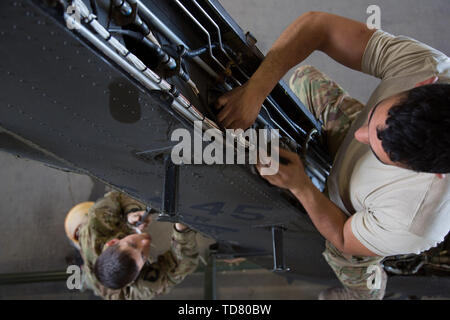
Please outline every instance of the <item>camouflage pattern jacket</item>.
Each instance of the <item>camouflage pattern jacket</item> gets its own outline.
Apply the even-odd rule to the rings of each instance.
[[[137,279],[129,285],[121,289],[115,290],[102,286],[96,278],[93,272],[96,259],[104,251],[106,242],[115,238],[121,239],[135,232],[127,222],[127,214],[134,211],[145,210],[145,205],[121,193],[114,191],[108,193],[90,208],[88,220],[80,229],[80,239],[81,255],[84,261],[83,272],[84,285],[93,290],[95,294],[109,300],[130,300],[151,299],[157,295],[168,293],[172,287],[179,283],[189,274],[195,271],[198,265],[198,252],[195,232],[191,230],[184,232],[179,232],[173,227],[171,249],[159,256],[157,262],[153,263],[147,262],[142,269]]]

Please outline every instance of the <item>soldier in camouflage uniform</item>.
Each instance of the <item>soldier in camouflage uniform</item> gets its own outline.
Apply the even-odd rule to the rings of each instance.
[[[292,76],[289,83],[291,89],[305,105],[314,116],[323,123],[323,129],[326,134],[326,141],[328,149],[333,159],[336,154],[338,149],[351,125],[365,105],[351,97],[335,82],[314,67],[307,65],[298,68]]]
[[[352,97],[334,81],[312,66],[306,65],[298,68],[292,76],[289,83],[291,89],[305,105],[314,116],[323,123],[323,129],[326,134],[326,141],[329,152],[333,159],[336,155],[337,151],[353,122],[364,107],[362,103]],[[331,267],[342,284],[347,288],[354,289],[347,291],[350,294],[358,292],[355,298],[362,299],[378,299],[384,296],[387,280],[386,274],[382,268],[381,261],[384,257],[369,257],[355,256],[343,254],[338,250],[328,241],[326,241],[326,248],[323,254],[324,258]],[[368,289],[367,282],[372,273],[367,271],[370,266],[376,266],[381,272],[382,276],[380,289]]]
[[[105,299],[119,299],[123,300],[140,299],[151,299],[158,295],[168,293],[172,287],[178,284],[189,274],[195,271],[198,265],[198,252],[196,240],[196,232],[180,224],[174,225],[172,236],[171,249],[158,257],[157,261],[153,263],[148,262],[148,253],[142,256],[144,263],[134,281],[119,289],[110,289],[101,284],[95,275],[94,270],[97,259],[111,244],[116,245],[121,241],[126,241],[129,237],[144,238],[149,251],[150,236],[143,234],[138,235],[130,223],[131,219],[137,220],[146,208],[143,204],[121,193],[113,191],[106,194],[104,198],[96,202],[89,210],[87,222],[80,227],[79,236],[80,251],[84,262],[83,270],[84,284],[98,295]]]

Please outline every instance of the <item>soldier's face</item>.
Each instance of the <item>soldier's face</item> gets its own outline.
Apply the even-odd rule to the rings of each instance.
[[[382,141],[378,138],[377,129],[382,129],[386,127],[386,120],[388,116],[388,111],[401,100],[404,94],[398,94],[382,101],[370,110],[368,117],[364,125],[355,132],[355,139],[362,143],[369,145],[376,158],[385,165],[392,165],[401,167],[405,167],[402,164],[391,161],[388,154],[384,150],[382,146]]]
[[[135,260],[137,265],[138,265],[139,269],[143,267],[146,261],[148,260],[150,252],[150,247],[151,239],[150,235],[146,233],[140,234],[133,234],[126,237],[120,240],[119,245],[121,249],[127,251],[130,256]]]
[[[386,121],[390,108],[399,103],[407,92],[403,92],[385,99],[378,104],[369,112],[367,122],[355,132],[355,139],[362,143],[369,145],[373,153],[378,160],[384,164],[391,165],[403,168],[408,168],[401,163],[391,161],[388,154],[384,150],[382,146],[382,141],[378,139],[377,130],[378,128],[383,129],[386,125]],[[438,76],[434,76],[416,84],[415,87],[418,87],[435,83],[438,81]],[[437,174],[438,178],[444,178],[443,174]]]

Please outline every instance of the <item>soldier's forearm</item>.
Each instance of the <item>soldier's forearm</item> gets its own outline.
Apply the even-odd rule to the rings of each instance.
[[[338,62],[350,68],[357,70],[361,70],[361,63],[364,52],[368,42],[375,30],[371,30],[363,23],[335,15],[323,12],[309,12],[304,14],[287,27],[273,45],[261,65],[251,78],[248,84],[251,87],[259,90],[260,94],[266,96],[270,93],[278,81],[292,68],[303,61],[313,52],[318,50],[323,52]]]
[[[146,206],[142,203],[138,201],[123,193],[119,193],[119,195],[117,198],[124,213],[127,214],[134,211],[138,211],[145,210]]]
[[[323,194],[311,183],[308,183],[299,190],[293,190],[293,193],[302,204],[307,212],[317,230],[322,234],[322,236],[332,243],[335,247],[342,251],[344,246],[344,225],[347,219],[347,217],[336,205]]]
[[[199,254],[198,249],[196,238],[196,232],[190,229],[184,232],[179,232],[174,229],[172,236],[171,250],[174,256],[177,261],[178,265],[177,269],[182,273],[186,275],[190,273],[194,272],[198,264],[198,258]]]
[[[314,13],[305,13],[296,20],[288,27],[284,31],[272,46],[263,62],[251,78],[248,84],[251,87],[257,88],[262,95],[267,96],[272,90],[276,84],[287,72],[290,69],[308,57],[314,51],[320,48],[325,37],[322,23],[319,16]]]
[[[172,239],[171,246],[172,250],[176,255],[177,259],[189,258],[198,256],[198,250],[196,238],[196,232],[190,229],[182,231],[181,232],[176,230],[175,225],[172,235]]]

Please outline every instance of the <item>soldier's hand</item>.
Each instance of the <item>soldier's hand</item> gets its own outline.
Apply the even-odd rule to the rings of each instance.
[[[252,89],[247,82],[245,85],[233,89],[222,96],[216,101],[215,106],[220,111],[217,117],[218,121],[224,128],[237,129],[246,129],[252,125],[257,117],[265,97],[260,97],[261,94],[256,90]]]
[[[145,213],[145,211],[135,211],[137,212],[132,212],[127,215],[128,224],[135,225],[140,221],[142,217]],[[151,223],[152,219],[150,215],[148,215],[145,220],[138,228],[141,230],[142,230],[148,227],[149,224]]]
[[[175,229],[180,232],[183,232],[187,230],[188,228],[189,230],[189,227],[180,223],[175,223]]]
[[[265,165],[258,163],[256,167],[261,176],[265,179],[270,183],[281,188],[287,189],[293,192],[300,190],[306,186],[311,182],[309,178],[306,174],[303,164],[298,154],[289,151],[284,149],[279,149],[279,155],[280,159],[279,164],[279,169],[277,173],[273,175],[261,175],[261,168]],[[273,159],[270,161],[274,161]]]

